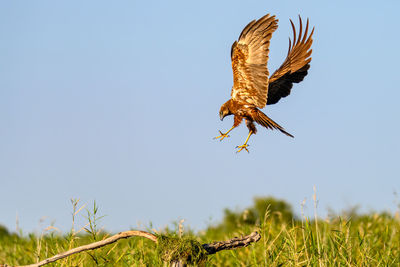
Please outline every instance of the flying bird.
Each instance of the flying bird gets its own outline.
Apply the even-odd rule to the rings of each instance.
[[[295,27],[291,19],[290,21],[293,31],[293,42],[289,37],[289,47],[287,56],[282,65],[270,76],[267,66],[270,41],[272,34],[278,27],[278,19],[268,14],[259,19],[251,21],[242,31],[237,41],[234,42],[231,48],[231,57],[233,73],[233,86],[231,92],[231,98],[221,106],[219,113],[221,121],[228,115],[234,115],[234,123],[231,129],[224,133],[219,131],[220,135],[214,138],[221,141],[225,138],[230,136],[227,134],[240,125],[243,119],[246,121],[249,133],[243,145],[236,147],[238,153],[244,149],[248,152],[248,142],[251,135],[257,133],[255,122],[271,130],[276,129],[291,137],[294,137],[260,110],[266,106],[277,103],[280,99],[289,95],[293,84],[301,82],[307,74],[310,67],[312,49],[311,49],[314,27],[308,36],[309,24],[308,18],[304,32],[301,18],[299,15],[299,34],[297,36]]]

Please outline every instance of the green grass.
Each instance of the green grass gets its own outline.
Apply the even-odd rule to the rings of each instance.
[[[327,219],[315,217],[311,220],[307,218],[298,218],[291,213],[291,207],[284,202],[275,200],[271,198],[256,198],[254,205],[243,211],[235,211],[225,210],[225,217],[219,225],[210,226],[206,230],[195,233],[189,230],[182,233],[182,229],[177,222],[176,229],[165,229],[162,234],[180,240],[195,240],[201,243],[209,243],[215,241],[226,240],[236,236],[246,235],[255,230],[259,231],[262,237],[259,242],[248,247],[230,251],[223,251],[209,257],[205,266],[400,266],[400,220],[398,214],[379,213],[361,214],[354,213],[333,216]],[[95,204],[91,211],[86,211],[87,225],[76,229],[74,224],[69,233],[61,235],[49,228],[44,235],[29,234],[24,236],[0,229],[0,264],[17,265],[31,264],[75,247],[104,239],[111,235],[98,229],[102,218],[98,216],[98,208]],[[164,266],[161,257],[166,257],[153,242],[143,238],[134,237],[88,252],[80,253],[48,265],[51,266]],[[79,202],[73,201],[73,220],[86,210],[78,208]]]

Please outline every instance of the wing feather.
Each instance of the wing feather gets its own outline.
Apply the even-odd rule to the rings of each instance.
[[[293,83],[298,83],[302,81],[307,74],[310,66],[312,50],[311,47],[313,41],[312,36],[314,32],[314,27],[308,36],[309,24],[309,20],[307,19],[306,27],[303,35],[303,27],[301,17],[299,16],[299,33],[297,36],[295,27],[292,21],[290,20],[293,32],[293,43],[289,38],[289,47],[287,57],[283,63],[271,76],[269,80],[268,93],[268,99],[267,103],[268,105],[277,103],[282,97],[286,97],[290,94]]]
[[[253,104],[260,108],[263,108],[267,102],[269,72],[267,68],[270,41],[272,34],[278,27],[276,18],[268,14],[259,19],[251,21],[242,31],[237,41],[234,42],[231,49],[231,56],[234,82],[231,93],[232,99],[242,102]]]

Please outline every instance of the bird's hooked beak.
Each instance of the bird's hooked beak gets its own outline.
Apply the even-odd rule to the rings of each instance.
[[[224,116],[222,112],[221,111],[219,114],[221,122],[222,120],[223,122]]]

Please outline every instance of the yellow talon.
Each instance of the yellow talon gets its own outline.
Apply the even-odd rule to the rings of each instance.
[[[244,144],[240,146],[235,147],[239,149],[236,153],[238,153],[242,151],[244,148],[249,154],[249,150],[246,148],[250,145],[247,145],[247,143],[250,137],[253,133],[252,131],[249,131],[249,133],[246,139]]]
[[[232,128],[225,133],[222,133],[219,129],[220,136],[213,138],[216,139],[221,138],[220,141],[221,141],[225,138],[229,137],[228,133],[236,127],[234,125]]]
[[[228,131],[227,133],[223,133],[220,131],[219,130],[220,136],[215,137],[214,139],[216,139],[220,138],[220,142],[221,141],[225,138],[229,137],[229,135],[227,135]]]
[[[249,154],[249,150],[246,148],[250,145],[244,144],[240,146],[235,147],[238,149],[240,149],[235,153],[238,153],[242,151],[244,148]]]

